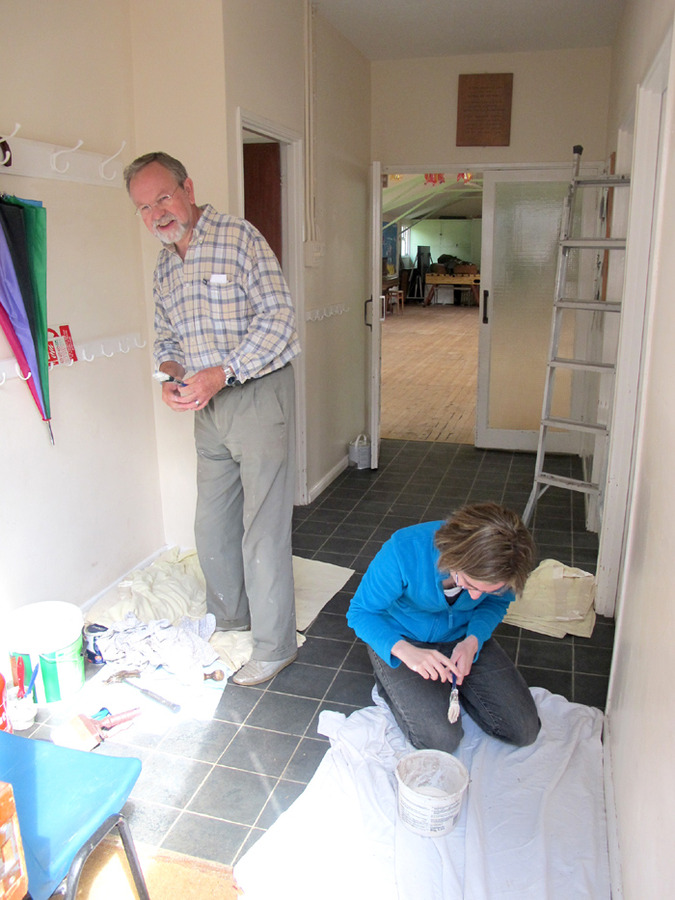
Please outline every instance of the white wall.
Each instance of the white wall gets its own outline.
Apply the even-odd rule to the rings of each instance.
[[[671,298],[675,267],[672,249],[675,239],[675,149],[672,136],[675,119],[675,51],[671,48],[669,86],[666,101],[665,144],[663,158],[663,187],[659,200],[662,211],[656,230],[656,245],[650,264],[655,297],[650,309],[638,452],[627,549],[619,602],[619,615],[608,706],[609,725],[607,742],[613,780],[624,894],[626,900],[665,896],[675,879],[673,806],[675,802],[675,775],[672,764],[672,752],[675,741],[675,701],[669,677],[673,655],[672,636],[675,630],[675,611],[669,586],[675,547],[675,528],[672,511],[675,504],[675,488],[670,448],[675,440],[675,412],[670,389],[675,372],[672,349],[675,338],[675,312]],[[615,46],[610,121],[618,127],[632,110],[637,83],[643,80],[672,22],[675,3],[628,0]]]
[[[152,406],[151,364],[147,348],[54,370],[50,378],[55,447],[51,446],[26,386],[18,379],[8,380],[0,389],[0,624],[10,609],[39,600],[65,600],[81,605],[163,545]],[[99,5],[94,16],[87,0],[53,4],[29,0],[23,3],[1,0],[4,86],[0,94],[0,132],[12,131],[15,122],[21,123],[20,137],[72,147],[81,139],[86,150],[113,155],[124,141],[133,142],[134,132],[128,2]],[[48,325],[70,324],[75,343],[130,333],[147,336],[137,225],[123,189],[12,175],[0,168],[0,190],[45,202],[48,227]],[[11,352],[3,337],[0,341],[0,359],[10,358]]]

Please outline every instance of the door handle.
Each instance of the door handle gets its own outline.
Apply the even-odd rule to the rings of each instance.
[[[364,324],[372,330],[372,323],[368,322],[368,318],[367,314],[368,310],[368,305],[372,303],[372,297],[371,297],[365,301],[364,306]]]
[[[484,289],[483,294],[483,311],[482,324],[488,324],[488,305],[489,291]]]

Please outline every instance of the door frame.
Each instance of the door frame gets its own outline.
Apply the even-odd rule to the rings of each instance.
[[[667,90],[673,33],[670,29],[645,79],[638,87],[635,106],[628,120],[619,131],[616,168],[631,167],[631,181],[624,284],[611,436],[608,454],[606,489],[598,557],[595,606],[598,613],[610,617],[615,615],[617,598],[622,596],[622,582],[632,501],[634,477],[640,429],[642,386],[650,311],[654,303],[654,287],[651,276],[654,234],[664,199],[661,164],[664,137],[663,98]]]
[[[244,131],[251,131],[279,144],[281,149],[282,195],[283,272],[293,298],[296,312],[296,327],[301,347],[305,348],[305,305],[303,251],[304,201],[303,136],[285,126],[237,106],[236,115],[237,181],[233,206],[236,215],[244,217],[244,164],[243,155]],[[295,505],[306,505],[309,501],[307,465],[307,431],[306,368],[302,352],[292,363],[295,376],[296,438]]]
[[[370,300],[366,302],[364,317],[365,325],[371,329],[370,342],[370,399],[369,422],[371,445],[371,456],[370,469],[377,469],[379,464],[381,405],[381,321],[384,313],[382,291],[382,168],[380,162],[374,160],[371,164],[371,229]],[[370,308],[370,323],[368,319],[368,304]]]
[[[372,193],[371,206],[371,230],[371,297],[373,301],[372,316],[374,321],[378,299],[381,293],[381,262],[382,176],[398,174],[423,174],[430,171],[447,173],[479,172],[484,175],[497,172],[508,173],[527,173],[532,171],[541,172],[560,171],[566,173],[564,180],[569,182],[572,172],[572,162],[568,161],[555,163],[515,163],[511,164],[491,163],[449,163],[443,166],[396,165],[375,163],[370,164],[378,167],[379,175],[371,170]],[[373,323],[371,338],[370,373],[370,414],[371,444],[379,446],[381,358],[381,339],[380,328]],[[536,451],[538,432],[514,432],[500,432],[500,438],[509,437],[504,443],[490,443],[483,446],[501,449]],[[489,339],[486,345],[482,327],[479,338],[478,365],[485,364],[481,359],[489,348]],[[576,452],[569,444],[569,435],[561,435],[562,446],[555,448],[557,452]],[[483,266],[481,263],[481,288],[479,316],[484,317]],[[531,448],[522,446],[522,435],[534,436],[534,444]],[[482,386],[479,376],[476,400],[476,428],[478,428],[479,394]],[[583,166],[601,169],[602,163],[590,161]],[[375,218],[375,203],[377,203],[379,219]],[[551,312],[553,301],[553,284],[551,290]],[[482,253],[485,254],[485,239],[482,243]],[[379,191],[375,189],[379,183]]]

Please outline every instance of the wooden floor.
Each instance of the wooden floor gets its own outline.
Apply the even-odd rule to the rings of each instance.
[[[382,325],[381,403],[381,438],[474,444],[478,351],[479,311],[477,307],[446,305],[406,305],[403,313],[388,314]]]

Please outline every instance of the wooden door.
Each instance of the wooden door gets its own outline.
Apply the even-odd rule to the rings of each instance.
[[[281,161],[280,146],[276,141],[269,143],[247,143],[243,144],[244,158],[244,217],[258,228],[266,239],[283,266]]]

